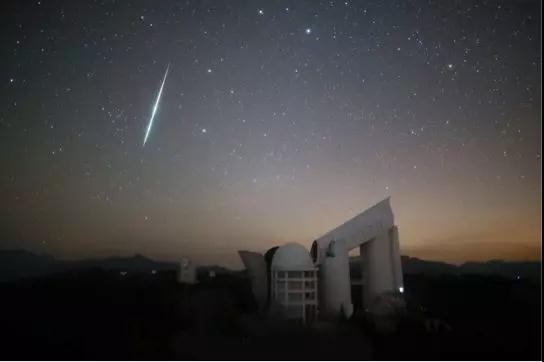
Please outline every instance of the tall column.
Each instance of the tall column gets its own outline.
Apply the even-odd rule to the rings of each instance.
[[[323,302],[326,313],[333,316],[338,314],[342,309],[347,318],[353,314],[353,307],[351,297],[351,290],[349,270],[349,256],[345,244],[341,239],[330,243],[326,256],[320,266],[320,288],[323,293]]]
[[[374,298],[385,292],[398,291],[398,285],[399,273],[402,274],[400,270],[400,255],[398,252],[398,240],[394,241],[394,232],[387,230],[361,246],[361,257],[363,264],[363,273],[365,280],[363,287],[364,292],[364,303],[365,307],[369,306]]]
[[[359,263],[361,271],[361,290],[362,304],[364,309],[368,305],[367,300],[368,296],[367,295],[367,291],[368,279],[368,275],[369,269],[366,260],[367,260],[365,244],[361,244],[359,247]]]
[[[400,254],[399,235],[397,226],[393,226],[390,230],[391,249],[392,253],[391,253],[394,270],[394,281],[396,290],[403,292],[403,277],[401,256]]]

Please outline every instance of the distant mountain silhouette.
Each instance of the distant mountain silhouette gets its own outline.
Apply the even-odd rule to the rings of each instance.
[[[72,271],[77,271],[89,269],[101,269],[111,271],[142,272],[150,272],[153,270],[176,270],[180,266],[176,263],[155,261],[138,254],[131,257],[111,257],[103,259],[63,260],[59,260],[49,255],[40,255],[34,254],[25,250],[0,250],[0,281],[7,281],[25,278],[30,278],[44,276]]]
[[[141,255],[137,254],[132,257],[112,257],[101,259],[67,260],[59,260],[49,255],[39,255],[23,250],[0,250],[0,282],[26,278],[37,277],[72,271],[76,271],[95,268],[112,271],[141,272],[149,273],[153,270],[176,270],[180,267],[177,263],[156,261]],[[468,262],[459,266],[454,265],[443,262],[422,260],[414,257],[402,256],[403,274],[447,275],[475,274],[484,275],[497,275],[509,278],[528,278],[536,280],[541,280],[541,261],[514,262],[498,260],[494,260],[486,262]],[[210,271],[214,271],[215,275],[228,274],[233,272],[221,266],[214,265],[212,266],[198,266],[197,272],[199,279],[208,277]],[[352,277],[358,278],[362,275],[356,257],[351,257],[350,270]]]
[[[220,266],[216,265],[213,265],[209,266],[198,266],[196,269],[197,280],[204,280],[210,278],[210,275],[212,271],[216,276],[236,273],[231,270],[227,268]]]
[[[431,261],[427,261],[412,257],[404,256],[402,258],[403,272],[406,274],[416,274],[439,275],[449,274],[452,275],[465,275],[469,274],[486,275],[496,275],[514,279],[527,278],[538,280],[541,278],[541,261],[513,261],[493,260],[485,262],[468,262],[458,266],[442,262]]]
[[[104,259],[93,259],[78,261],[72,261],[71,263],[74,267],[83,268],[99,268],[107,270],[120,270],[130,272],[141,272],[155,270],[171,270],[179,267],[177,263],[155,261],[138,254],[137,254],[132,257],[111,257]]]
[[[492,260],[490,261],[481,263],[473,262],[467,262],[460,266],[463,273],[468,274],[475,274],[498,275],[515,278],[528,278],[541,279],[541,261],[513,262],[508,262],[500,260]]]
[[[430,261],[422,260],[417,258],[406,256],[402,256],[401,259],[404,274],[457,274],[460,272],[458,267],[455,265],[437,261]]]
[[[443,262],[422,260],[414,257],[402,256],[401,261],[404,274],[422,274],[430,276],[449,275],[465,275],[469,274],[488,275],[497,275],[513,279],[520,278],[528,278],[536,280],[540,280],[541,272],[541,261],[521,261],[523,262],[495,260],[484,262],[468,262],[458,266]],[[358,278],[362,275],[358,262],[358,257],[350,257],[350,272],[353,277]]]
[[[26,278],[56,273],[64,270],[64,266],[52,256],[46,255],[37,255],[24,250],[0,250],[0,281],[4,281],[22,278]]]

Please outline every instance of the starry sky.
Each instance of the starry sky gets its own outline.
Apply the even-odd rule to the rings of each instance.
[[[541,258],[541,22],[539,1],[67,1],[2,1],[0,104],[0,247],[23,248],[64,258],[142,254],[171,261],[187,255],[198,263],[240,266],[237,249],[263,251],[282,242],[297,241],[309,248],[311,241],[389,195],[399,229],[402,254],[457,263],[469,260]],[[168,72],[147,143],[142,144],[167,67]]]

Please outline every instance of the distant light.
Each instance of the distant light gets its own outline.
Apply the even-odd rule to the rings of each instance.
[[[261,9],[259,9],[258,12],[259,15],[263,15],[264,13],[265,12]]]
[[[152,274],[156,274],[158,272],[156,270],[152,270],[151,272]]]
[[[203,133],[207,133],[207,129],[206,128],[202,128],[201,132]]]
[[[305,32],[307,35],[311,34],[312,31],[311,28],[307,28],[306,27]]]
[[[399,291],[400,293],[404,293],[404,287],[400,286],[402,287],[399,287]]]

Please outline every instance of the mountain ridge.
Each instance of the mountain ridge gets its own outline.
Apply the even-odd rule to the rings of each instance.
[[[63,260],[47,254],[36,254],[23,249],[0,250],[0,282],[28,278],[46,276],[58,273],[96,268],[108,270],[135,272],[148,272],[152,270],[176,270],[180,267],[178,263],[153,260],[138,253],[129,257],[114,256],[102,258],[75,260]],[[444,262],[425,260],[408,256],[402,256],[401,259],[404,275],[421,274],[433,276],[448,275],[465,275],[469,274],[482,275],[496,275],[513,279],[528,278],[540,281],[541,269],[541,261],[515,261],[491,260],[484,262],[467,262],[458,266]],[[213,270],[219,273],[235,272],[219,265],[210,266],[202,265],[197,268],[200,273]],[[357,263],[357,257],[350,257],[350,274],[355,278],[360,277],[360,269]]]

